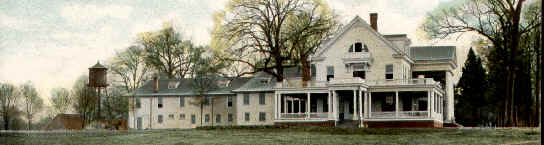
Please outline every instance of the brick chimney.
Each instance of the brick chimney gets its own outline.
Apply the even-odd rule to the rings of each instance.
[[[159,76],[157,75],[153,77],[153,82],[154,92],[157,93],[158,93],[159,89]]]
[[[378,17],[378,13],[370,13],[370,20],[371,26],[377,33],[378,31],[377,21]]]

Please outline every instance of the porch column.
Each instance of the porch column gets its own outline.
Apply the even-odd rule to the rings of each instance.
[[[288,110],[287,101],[287,97],[279,96],[281,97],[284,99],[283,103],[284,101],[283,105],[284,109],[284,113],[289,113]]]
[[[296,113],[301,113],[301,99],[298,99],[298,112]]]
[[[358,100],[360,101],[358,101],[359,105],[359,113],[358,111],[359,115],[359,119],[361,119],[362,121],[363,115],[362,110],[363,112],[362,103],[362,98],[363,100],[362,95],[362,89],[359,88]]]
[[[311,102],[310,98],[311,100],[310,96],[311,96],[310,92],[307,92],[307,101],[306,105],[307,103],[306,109],[307,107],[306,113],[307,111],[307,118],[311,118],[310,117],[311,109],[310,111],[311,107]]]
[[[395,118],[398,118],[399,116],[399,100],[398,91],[395,91]]]
[[[362,117],[367,118],[369,117],[368,114],[369,112],[368,101],[369,103],[368,99],[369,101],[368,94],[369,94],[368,89],[366,92],[365,90],[364,99],[364,103],[363,101],[364,105],[363,114],[364,116]]]
[[[431,112],[431,92],[430,91],[426,91],[428,92],[427,95],[428,95],[427,102],[427,111],[428,113],[427,118],[430,118]]]
[[[274,108],[274,113],[275,111],[274,115],[276,116],[274,116],[277,121],[278,117],[278,106],[280,102],[278,100],[278,94],[276,91],[274,95],[274,102],[275,100],[274,104],[275,102]]]
[[[434,91],[431,91],[431,97],[432,95],[431,99],[431,103],[433,104],[431,107],[431,111],[432,109],[431,113],[431,117],[432,119],[434,115],[433,114],[436,107],[435,108],[435,104],[436,106],[435,101],[436,103],[435,99],[435,95]]]
[[[333,89],[333,99],[332,97],[333,103],[333,114],[334,120],[337,120],[338,119],[337,110],[337,103],[336,105],[337,101],[337,95],[335,91]]]
[[[357,100],[356,102],[357,96],[356,98],[357,94],[357,90],[355,88],[353,91],[353,112],[352,116],[353,120],[356,120],[357,118],[357,110],[356,112],[357,108]]]
[[[372,106],[371,97],[371,92],[368,92],[368,103],[369,101],[368,106],[368,117],[371,118],[371,111],[372,107],[370,106]]]
[[[291,113],[295,113],[294,110],[294,98],[290,97],[291,103]]]
[[[332,117],[332,106],[331,108],[332,104],[332,95],[331,91],[328,91],[328,98],[327,96],[328,101],[327,99],[328,103],[327,101],[328,107],[327,105],[328,109],[328,115],[329,121]]]

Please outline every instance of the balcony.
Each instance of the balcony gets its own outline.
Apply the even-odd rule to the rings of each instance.
[[[372,59],[370,53],[366,52],[347,52],[349,53],[345,53],[343,58],[342,58],[345,64],[353,63],[357,63],[370,62]]]
[[[355,84],[364,83],[365,81],[365,80],[358,77],[353,77],[351,78],[334,78],[330,80],[329,84]]]
[[[298,79],[288,79],[290,80],[285,79],[280,83],[276,83],[276,88],[304,88],[321,87],[325,87],[327,86],[327,82],[325,81],[319,81],[311,80],[306,82],[306,86],[303,86],[304,83],[301,78],[296,78]]]
[[[370,86],[396,86],[403,85],[401,86],[414,85],[437,85],[441,88],[440,82],[434,81],[434,79],[430,78],[419,78],[417,79],[402,79],[384,80],[380,80],[366,81],[366,84]]]

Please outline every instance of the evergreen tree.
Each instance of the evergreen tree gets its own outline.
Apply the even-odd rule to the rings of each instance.
[[[485,94],[488,85],[487,80],[486,72],[482,65],[481,57],[476,56],[472,48],[469,51],[465,64],[462,70],[463,73],[461,77],[457,86],[460,94],[456,97],[455,106],[456,122],[460,123],[466,126],[473,126],[482,125],[486,123],[490,120],[488,112],[488,107],[489,101]]]

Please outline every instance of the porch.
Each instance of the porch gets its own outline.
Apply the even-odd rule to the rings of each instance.
[[[328,82],[307,82],[306,87],[301,87],[303,83],[299,82],[295,83],[282,83],[278,85],[275,94],[275,122],[281,123],[304,122],[334,122],[334,125],[344,122],[356,122],[362,126],[366,126],[368,122],[391,121],[433,121],[442,122],[442,112],[443,92],[440,88],[439,84],[431,79],[415,79],[402,81],[372,82],[366,82],[358,78],[350,80],[342,79],[334,79]],[[370,87],[365,84],[372,84]]]

